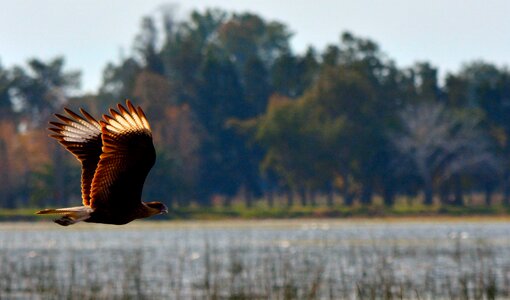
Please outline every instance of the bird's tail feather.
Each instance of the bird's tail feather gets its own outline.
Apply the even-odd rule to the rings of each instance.
[[[64,215],[59,218],[54,220],[54,222],[60,225],[65,226],[71,225],[84,220],[88,219],[93,210],[87,206],[77,206],[79,207],[74,207],[54,209],[47,209],[36,212],[36,214],[51,214]]]

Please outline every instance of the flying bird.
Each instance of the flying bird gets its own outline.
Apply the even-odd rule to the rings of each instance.
[[[55,114],[60,122],[50,122],[51,135],[80,161],[82,166],[81,180],[82,206],[41,210],[35,214],[53,214],[62,215],[55,222],[64,226],[71,225],[81,221],[93,223],[100,223],[120,225],[128,223],[134,220],[168,212],[167,206],[160,202],[142,202],[141,198],[144,181],[155,162],[156,155],[152,139],[152,133],[145,114],[140,107],[136,107],[127,99],[125,107],[118,103],[118,110],[110,109],[110,115],[103,115],[103,120],[98,121],[82,108],[80,115],[65,107],[66,115]]]

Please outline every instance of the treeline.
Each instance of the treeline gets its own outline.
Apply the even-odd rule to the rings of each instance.
[[[240,198],[249,206],[256,201],[266,201],[270,206],[279,200],[290,206],[297,202],[303,205],[315,205],[322,201],[330,205],[372,204],[376,197],[391,207],[399,195],[432,204],[436,201],[442,204],[465,205],[467,194],[483,195],[484,204],[491,205],[495,194],[503,205],[510,205],[510,70],[480,61],[465,64],[458,73],[447,75],[443,83],[439,81],[437,68],[424,61],[403,69],[383,52],[376,42],[345,32],[338,42],[320,50],[310,47],[303,53],[297,53],[288,45],[292,34],[285,24],[266,20],[254,14],[208,10],[192,13],[186,20],[176,20],[170,12],[163,11],[163,19],[143,18],[139,34],[135,37],[132,54],[106,66],[101,87],[94,95],[72,97],[80,82],[80,72],[65,72],[63,57],[46,62],[33,58],[27,65],[0,70],[0,207],[42,206],[80,202],[79,167],[74,158],[47,136],[46,125],[52,113],[61,111],[63,106],[74,108],[83,107],[98,118],[109,107],[128,98],[144,108],[151,122],[158,154],[157,162],[150,174],[144,193],[145,199],[160,200],[175,206],[229,204]]]

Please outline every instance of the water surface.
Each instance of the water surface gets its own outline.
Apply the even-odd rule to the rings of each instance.
[[[51,298],[55,296],[89,298],[167,298],[200,299],[237,297],[243,299],[280,299],[313,298],[324,299],[384,297],[399,298],[432,298],[509,296],[510,270],[510,223],[503,221],[452,221],[428,219],[424,221],[320,220],[181,222],[134,222],[125,226],[79,224],[65,228],[49,222],[29,223],[0,223],[0,298],[33,296],[39,298]]]

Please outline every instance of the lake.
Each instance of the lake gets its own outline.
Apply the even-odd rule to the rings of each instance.
[[[452,220],[428,218],[424,220],[278,220],[262,221],[134,222],[125,226],[114,226],[91,224],[79,224],[64,228],[48,221],[33,223],[0,223],[0,299],[53,299],[57,298],[102,299],[363,299],[373,299],[504,298],[510,296],[510,222],[503,220],[456,219]]]

